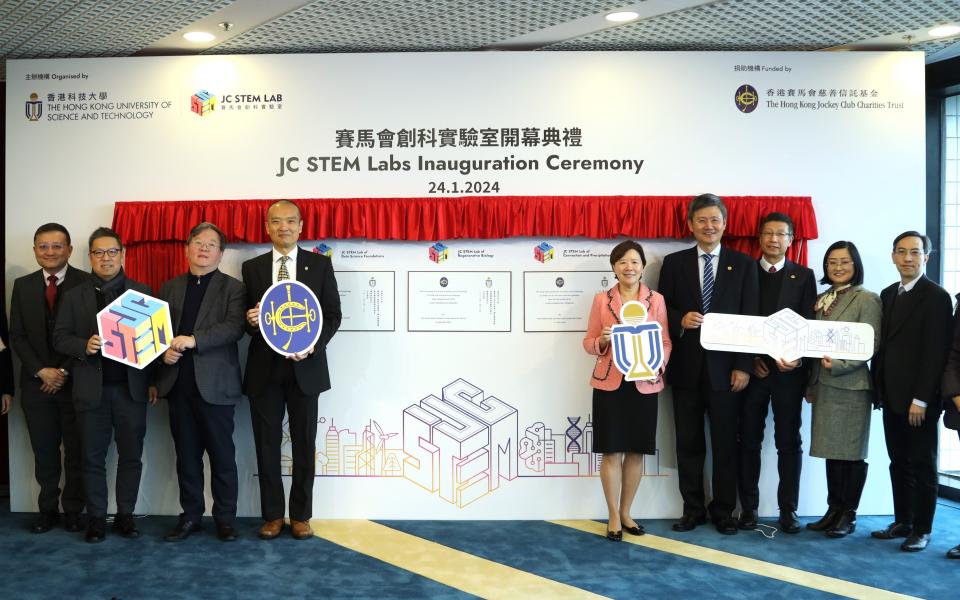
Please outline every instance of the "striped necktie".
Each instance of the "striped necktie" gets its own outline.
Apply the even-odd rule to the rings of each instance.
[[[714,276],[712,266],[712,260],[713,256],[710,254],[701,255],[704,260],[703,269],[702,304],[703,308],[703,314],[709,313],[714,283]]]
[[[278,272],[277,281],[287,280],[290,279],[289,273],[287,269],[286,262],[291,258],[288,256],[281,256],[280,260],[281,262]]]

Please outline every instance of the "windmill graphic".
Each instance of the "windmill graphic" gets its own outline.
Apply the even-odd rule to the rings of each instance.
[[[379,438],[379,441],[376,447],[375,454],[377,465],[377,474],[383,474],[384,470],[386,453],[386,442],[391,438],[398,435],[398,433],[387,433],[385,434],[382,428],[376,420],[370,420],[375,429]]]

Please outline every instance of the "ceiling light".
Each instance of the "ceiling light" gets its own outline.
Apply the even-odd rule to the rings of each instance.
[[[199,31],[191,31],[183,34],[183,38],[189,41],[194,42],[209,42],[215,39],[215,36],[211,33]]]
[[[952,36],[960,33],[960,26],[954,25],[946,25],[942,26],[939,26],[932,29],[928,32],[930,36],[936,38]]]
[[[635,20],[639,17],[639,13],[632,11],[620,11],[616,12],[612,12],[605,15],[606,20],[617,23],[623,23]]]

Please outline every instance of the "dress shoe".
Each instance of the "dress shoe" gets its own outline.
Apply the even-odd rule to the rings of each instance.
[[[624,525],[622,528],[622,531],[630,534],[636,536],[641,536],[645,534],[645,530],[643,526],[639,524],[632,527]]]
[[[623,530],[617,531],[613,531],[607,530],[606,535],[606,539],[613,542],[621,542],[623,538]]]
[[[883,529],[871,532],[871,537],[878,539],[892,539],[901,537],[905,538],[910,536],[912,533],[912,527],[906,524],[897,522],[893,522]]]
[[[912,534],[901,544],[900,549],[907,552],[918,552],[924,550],[929,544],[931,537],[930,533],[924,534],[917,534]]]
[[[758,515],[756,510],[742,510],[737,523],[737,527],[742,530],[756,530],[758,523]]]
[[[106,525],[104,517],[89,517],[87,526],[84,538],[87,543],[98,543],[104,541],[106,534]]]
[[[263,526],[260,529],[258,535],[261,539],[268,540],[274,539],[279,535],[284,523],[283,519],[276,519],[265,522]]]
[[[817,521],[806,524],[806,528],[813,531],[826,531],[832,528],[841,516],[843,512],[840,507],[830,506],[824,516]]]
[[[35,522],[31,525],[30,532],[36,534],[45,533],[51,530],[55,524],[59,522],[59,514],[55,512],[41,512]]]
[[[737,521],[730,517],[725,517],[714,520],[715,527],[718,532],[724,535],[734,535],[738,533]]]
[[[856,526],[856,511],[848,510],[843,512],[833,527],[826,531],[826,536],[833,538],[842,538],[855,532]]]
[[[77,512],[68,512],[64,514],[64,526],[66,531],[71,532],[77,532],[82,531],[82,527],[80,514]]]
[[[216,526],[217,530],[217,536],[220,541],[227,542],[232,542],[237,540],[236,532],[232,524],[222,524],[218,523]]]
[[[313,531],[308,521],[291,520],[291,528],[293,537],[298,540],[304,540],[313,537]]]
[[[794,534],[799,533],[801,527],[795,511],[780,511],[779,523],[781,531],[788,534]]]
[[[694,530],[698,525],[702,525],[706,523],[706,519],[704,515],[697,516],[687,513],[685,513],[680,520],[672,525],[672,530],[679,532],[684,532]]]
[[[201,531],[201,525],[191,519],[181,516],[177,525],[164,536],[164,540],[168,542],[176,542],[185,540],[193,533]]]
[[[946,556],[949,559],[960,559],[960,545],[959,545],[947,551]]]
[[[115,515],[112,527],[114,531],[119,532],[124,538],[135,538],[139,537],[140,533],[135,524],[133,514],[118,514]]]

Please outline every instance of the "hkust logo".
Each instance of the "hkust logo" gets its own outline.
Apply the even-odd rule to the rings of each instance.
[[[752,85],[747,84],[743,84],[735,91],[735,103],[738,110],[743,113],[751,113],[759,106],[759,97],[757,91]]]
[[[655,380],[659,377],[658,370],[662,365],[664,356],[662,330],[661,325],[655,321],[648,321],[648,312],[642,303],[637,301],[631,301],[624,304],[620,311],[621,324],[612,327],[611,335],[613,346],[613,361],[617,369],[622,373],[626,381]]]
[[[29,121],[34,122],[39,121],[43,113],[43,104],[36,92],[30,94],[30,99],[25,102],[25,111],[26,117]]]

